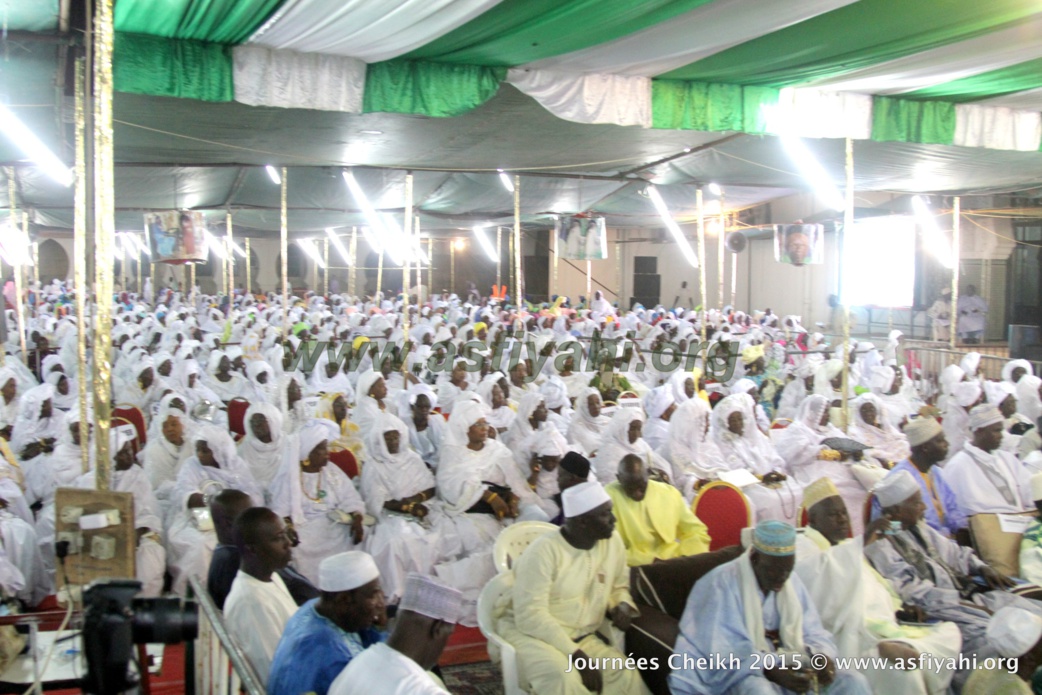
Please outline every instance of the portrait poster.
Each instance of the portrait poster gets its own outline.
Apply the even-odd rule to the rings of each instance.
[[[608,259],[606,226],[604,217],[562,217],[557,222],[556,230],[560,257],[571,260],[603,260]]]
[[[819,224],[774,225],[775,257],[778,262],[798,266],[824,263],[824,226]]]
[[[204,235],[205,221],[202,213],[197,211],[184,211],[173,210],[144,214],[144,223],[151,246],[153,262],[179,263],[206,262],[208,254],[208,249]]]

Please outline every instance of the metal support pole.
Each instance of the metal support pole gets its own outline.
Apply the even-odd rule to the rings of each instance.
[[[74,277],[77,333],[78,397],[80,414],[88,413],[88,396],[91,387],[88,383],[89,372],[87,362],[88,325],[86,320],[88,287],[86,280],[86,260],[88,251],[86,226],[87,186],[86,174],[85,79],[85,59],[78,58],[75,65],[75,180],[74,203]],[[81,416],[79,424],[81,461],[82,473],[88,473],[90,464],[90,448],[89,444],[90,418]]]
[[[616,229],[615,256],[615,264],[617,288],[616,293],[616,299],[618,303],[620,312],[624,310],[622,293],[624,284],[623,276],[622,251],[622,243],[624,232],[622,229]]]
[[[455,265],[456,243],[456,239],[452,239],[450,242],[450,275],[449,290],[450,294],[455,293]]]
[[[111,321],[114,230],[114,160],[112,123],[113,93],[112,57],[114,38],[113,15],[113,0],[95,0],[94,5],[94,57],[93,61],[94,97],[93,159],[94,181],[94,232],[95,276],[96,314],[94,324],[94,351],[93,389],[95,394],[94,431],[96,450],[96,486],[100,491],[109,489],[111,462],[109,446],[109,434],[111,422]]]
[[[496,231],[496,251],[497,255],[496,268],[496,280],[497,294],[499,291],[499,287],[501,284],[501,264],[502,256],[501,258],[502,227],[497,226]]]
[[[958,311],[959,291],[961,245],[961,198],[957,196],[953,199],[952,256],[953,261],[951,303],[950,341],[949,348],[955,350],[957,339],[958,319],[959,315]]]
[[[720,199],[721,212],[719,220],[717,251],[718,285],[718,304],[717,309],[722,309],[724,305],[725,285],[725,241],[728,230],[727,216],[724,210],[724,198],[722,195]]]
[[[522,275],[522,257],[523,253],[521,241],[520,200],[521,179],[519,175],[515,175],[514,182],[514,241],[515,285],[515,305],[519,310],[523,304],[524,281]]]
[[[329,241],[328,237],[323,240],[323,257],[325,264],[323,271],[323,295],[329,295]]]
[[[281,176],[280,199],[280,230],[281,276],[281,289],[283,316],[283,336],[288,337],[290,333],[290,318],[288,272],[288,216],[287,203],[288,175],[287,168],[283,166],[280,172]]]
[[[357,265],[357,246],[358,232],[357,227],[353,226],[352,229],[350,245],[350,258],[349,277],[348,281],[350,294],[354,297],[357,297],[357,271],[355,266]]]
[[[730,305],[733,307],[736,303],[737,275],[737,263],[738,255],[732,252],[731,259]]]
[[[841,401],[842,411],[841,426],[843,431],[847,433],[849,422],[849,394],[850,330],[849,307],[844,297],[843,305],[843,343],[842,396]],[[848,137],[845,142],[845,174],[846,180],[844,221],[842,235],[843,239],[854,224],[854,181],[853,140]],[[839,265],[839,272],[842,273],[842,261]],[[839,252],[842,259],[842,245]],[[840,287],[842,292],[842,281]]]
[[[433,239],[432,237],[428,237],[427,242],[427,254],[430,261],[428,278],[428,298],[432,297],[435,291],[434,288],[434,272]]]
[[[234,297],[235,288],[234,283],[234,248],[232,215],[230,211],[226,211],[226,257],[228,297]]]
[[[551,297],[558,293],[558,273],[559,251],[559,236],[557,224],[555,225],[551,232],[553,240],[552,247],[552,265],[550,295]]]
[[[246,256],[246,277],[245,281],[246,285],[245,290],[247,294],[252,294],[252,263],[250,243],[250,238],[246,237],[244,240],[244,249]]]
[[[586,304],[589,309],[592,305],[592,262],[588,259],[586,262]]]
[[[413,251],[413,173],[407,172],[405,180],[405,220],[404,231],[406,246],[404,256],[403,275],[403,335],[404,343],[408,345],[408,339],[410,322],[409,309],[410,281],[410,257]],[[405,369],[405,363],[403,359],[402,368]]]
[[[700,186],[696,191],[697,223],[697,236],[699,269],[701,316],[701,339],[704,344],[707,339],[707,291],[705,245],[704,200],[703,190]]]
[[[384,260],[384,254],[382,250],[379,254],[378,261],[377,271],[376,294],[379,295],[382,289],[383,272]]]
[[[27,297],[24,292],[24,278],[25,268],[24,263],[21,262],[13,267],[14,273],[15,291],[17,302],[15,309],[23,363],[28,365],[27,340],[25,322],[25,306]],[[22,219],[21,242],[28,245],[28,214],[22,210]],[[14,233],[17,234],[17,226]]]

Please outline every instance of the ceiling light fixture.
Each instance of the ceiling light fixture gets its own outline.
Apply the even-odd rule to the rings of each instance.
[[[204,229],[203,232],[207,245],[209,251],[214,253],[220,260],[226,260],[227,256],[223,247],[223,246],[209,230]]]
[[[479,244],[493,263],[498,263],[499,259],[498,255],[492,246],[490,241],[485,234],[484,230],[481,226],[475,225],[473,228],[473,233]]]
[[[922,196],[916,195],[911,200],[914,216],[923,230],[925,243],[931,254],[947,269],[954,269],[954,263],[952,247],[938,226],[935,216]]]
[[[841,211],[845,209],[845,200],[824,168],[817,160],[806,146],[801,138],[793,135],[781,135],[781,141],[784,148],[802,175],[812,187],[816,195],[831,209]]]
[[[14,145],[20,149],[34,164],[38,166],[50,177],[62,185],[67,187],[72,184],[74,176],[72,170],[63,162],[19,119],[8,109],[0,104],[0,129]]]
[[[326,233],[331,243],[337,251],[344,263],[350,266],[352,263],[348,251],[334,231],[333,228],[326,228]]]
[[[498,172],[499,177],[505,189],[511,193],[515,192],[514,184],[507,173],[503,169],[499,169]]]
[[[297,243],[314,262],[321,268],[326,268],[327,264],[321,255],[311,239],[298,239]]]
[[[699,261],[692,248],[688,240],[671,215],[665,203],[657,189],[654,185],[647,186],[647,193],[652,202],[659,213],[663,221],[673,236],[685,258],[692,267],[699,267]]]
[[[709,192],[714,196],[718,196],[722,195],[722,189],[720,185],[714,182],[710,182],[707,187]]]
[[[282,185],[282,179],[278,170],[274,166],[270,165],[266,165],[265,169],[268,175],[271,179],[276,185]]]

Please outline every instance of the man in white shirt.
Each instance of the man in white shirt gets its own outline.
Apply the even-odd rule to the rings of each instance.
[[[957,330],[958,336],[965,344],[979,344],[982,340],[987,320],[988,302],[978,295],[975,286],[969,285],[963,295],[958,298],[958,311]]]
[[[1004,419],[1000,411],[992,404],[980,404],[970,410],[970,426],[973,438],[964,444],[963,449],[954,455],[944,467],[944,480],[955,495],[960,510],[967,517],[981,513],[1017,513],[1034,509],[1030,488],[1030,477],[1027,469],[1011,454],[1000,449],[1004,430]]]
[[[448,693],[440,679],[429,671],[436,664],[460,616],[462,608],[462,593],[429,577],[413,573],[407,577],[402,598],[399,605],[394,629],[387,642],[374,644],[352,659],[331,685],[327,695],[369,695],[375,691],[385,695],[443,695]]]
[[[266,684],[274,654],[286,624],[296,611],[297,606],[277,571],[287,566],[292,557],[290,540],[282,520],[272,510],[262,507],[255,507],[244,510],[235,521],[235,536],[240,555],[240,567],[225,603],[225,622],[255,670],[262,684]]]

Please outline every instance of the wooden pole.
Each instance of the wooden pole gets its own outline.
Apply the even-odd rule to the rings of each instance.
[[[246,278],[245,280],[246,286],[245,290],[247,294],[252,294],[252,263],[250,241],[250,237],[244,237],[244,249],[246,256]]]
[[[953,201],[953,218],[952,257],[953,261],[951,303],[950,317],[951,315],[949,349],[954,350],[957,342],[959,289],[961,245],[961,198],[957,195]]]
[[[81,461],[81,469],[84,474],[89,471],[90,459],[90,449],[89,442],[90,424],[88,401],[91,386],[88,382],[89,372],[87,362],[88,325],[86,320],[88,287],[86,280],[86,259],[88,254],[87,233],[87,202],[85,101],[86,79],[84,58],[78,58],[75,65],[75,181],[74,204],[74,279],[76,308],[78,379],[78,401],[81,415],[79,425]]]
[[[281,264],[281,289],[283,316],[283,333],[284,339],[290,335],[290,318],[288,272],[288,214],[287,205],[288,173],[286,167],[281,167],[280,208],[280,242]]]
[[[350,290],[350,294],[354,297],[358,296],[357,287],[357,272],[356,268],[357,262],[357,248],[358,230],[356,226],[353,226],[352,229],[350,245],[350,255],[349,278],[348,282]]]
[[[717,309],[722,309],[724,305],[725,287],[725,241],[728,229],[727,218],[724,207],[725,201],[722,194],[720,200],[721,212],[719,220],[717,251],[718,287],[718,304]]]
[[[233,227],[232,214],[229,209],[226,213],[226,244],[227,288],[227,293],[231,299],[234,297],[235,288],[234,283],[234,250]]]
[[[519,175],[515,175],[514,180],[514,232],[513,236],[514,242],[515,286],[515,305],[519,310],[523,306],[524,288],[524,283],[522,275],[522,258],[523,252],[521,240],[520,199],[521,179]]]
[[[707,290],[705,244],[704,194],[700,186],[696,191],[697,221],[697,236],[699,269],[701,316],[701,339],[703,343],[707,341]]]
[[[452,239],[450,242],[450,277],[449,288],[450,294],[455,293],[455,265],[456,243],[456,239]]]
[[[95,0],[93,23],[93,95],[94,234],[95,278],[96,311],[94,325],[94,356],[93,387],[95,396],[94,431],[96,449],[96,486],[100,491],[109,489],[111,462],[109,446],[109,435],[111,420],[111,320],[114,236],[114,157],[112,121],[113,97],[112,55],[114,39],[113,14],[113,0]]]
[[[849,420],[850,338],[849,306],[843,296],[843,341],[842,395],[841,402],[842,410],[841,427],[844,432],[848,432]],[[846,177],[844,220],[842,235],[843,239],[854,224],[854,179],[853,140],[848,137],[845,142],[845,179]],[[842,248],[840,248],[840,257],[839,272],[842,273]],[[840,281],[840,288],[842,293],[843,285]]]

